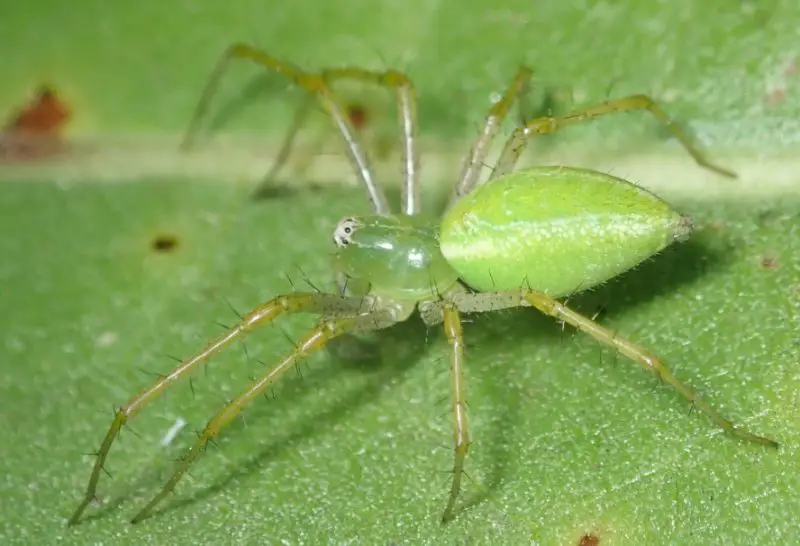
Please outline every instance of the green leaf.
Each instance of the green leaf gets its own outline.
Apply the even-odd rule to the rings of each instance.
[[[0,367],[3,543],[138,544],[252,543],[575,544],[592,533],[604,544],[791,544],[800,512],[797,403],[800,336],[800,208],[794,152],[800,107],[791,70],[799,8],[789,1],[640,3],[406,2],[376,8],[374,2],[311,2],[277,6],[246,1],[197,7],[144,1],[128,7],[87,1],[19,4],[0,24],[5,56],[0,98],[2,112],[18,107],[34,86],[47,81],[60,90],[75,112],[66,154],[46,163],[0,166]],[[569,303],[662,356],[675,373],[736,422],[782,443],[777,452],[731,440],[638,366],[530,310],[481,315],[466,327],[469,413],[473,436],[461,513],[450,525],[440,526],[452,461],[444,337],[415,320],[368,340],[367,348],[345,344],[315,358],[227,429],[155,516],[134,527],[126,522],[162,486],[178,458],[217,409],[285,352],[314,318],[294,317],[256,333],[142,412],[113,448],[100,488],[103,506],[92,507],[82,524],[68,529],[65,523],[83,493],[96,450],[117,407],[192,352],[248,308],[305,282],[326,285],[333,226],[342,216],[367,211],[367,203],[344,162],[334,157],[310,158],[317,168],[303,174],[293,162],[280,178],[298,190],[260,202],[250,198],[301,97],[251,66],[234,67],[215,105],[210,128],[190,155],[178,154],[177,143],[215,59],[233,39],[256,43],[303,66],[392,64],[408,71],[419,88],[426,203],[438,202],[452,185],[459,159],[487,111],[490,93],[501,91],[520,62],[535,67],[538,86],[530,107],[540,108],[547,89],[572,89],[553,104],[556,111],[631,93],[651,93],[723,163],[743,174],[739,181],[720,180],[696,167],[646,114],[620,115],[544,139],[526,160],[594,166],[654,188],[698,221],[697,235],[608,284]],[[400,165],[394,156],[380,166],[387,185],[398,184]],[[389,102],[378,102],[377,116],[391,133],[396,119]],[[338,152],[336,136],[318,119],[314,130]],[[189,423],[167,447],[160,444],[170,428],[184,420]],[[253,80],[259,93],[231,106]],[[338,182],[315,191],[305,187],[320,180]],[[768,94],[785,85],[784,101]]]

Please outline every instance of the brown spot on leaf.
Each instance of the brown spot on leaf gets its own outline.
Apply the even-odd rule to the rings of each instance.
[[[29,161],[57,154],[64,149],[61,132],[71,117],[70,109],[59,97],[56,91],[48,85],[41,85],[33,99],[23,106],[13,111],[4,124],[0,137],[0,161]]]
[[[577,546],[597,546],[601,543],[599,537],[592,533],[589,533],[582,536]]]
[[[155,252],[162,253],[167,253],[175,251],[179,245],[179,241],[176,235],[170,234],[159,234],[154,237],[151,243],[151,247]]]

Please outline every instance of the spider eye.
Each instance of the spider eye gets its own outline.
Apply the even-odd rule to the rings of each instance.
[[[352,235],[356,231],[360,224],[354,217],[347,217],[339,222],[334,232],[333,239],[336,245],[340,247],[345,247],[349,245],[352,239]]]

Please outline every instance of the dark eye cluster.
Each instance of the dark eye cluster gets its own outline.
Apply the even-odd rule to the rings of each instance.
[[[357,228],[358,222],[355,218],[349,217],[340,221],[334,232],[333,239],[336,245],[340,247],[345,247],[350,244],[353,234]]]

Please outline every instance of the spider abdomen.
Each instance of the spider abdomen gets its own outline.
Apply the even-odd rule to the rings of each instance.
[[[492,180],[462,198],[446,213],[441,223],[440,242],[443,255],[469,286],[482,291],[509,290],[527,287],[559,297],[600,284],[633,267],[660,251],[675,240],[685,238],[691,230],[690,221],[655,195],[627,181],[600,172],[568,167],[535,167]]]

